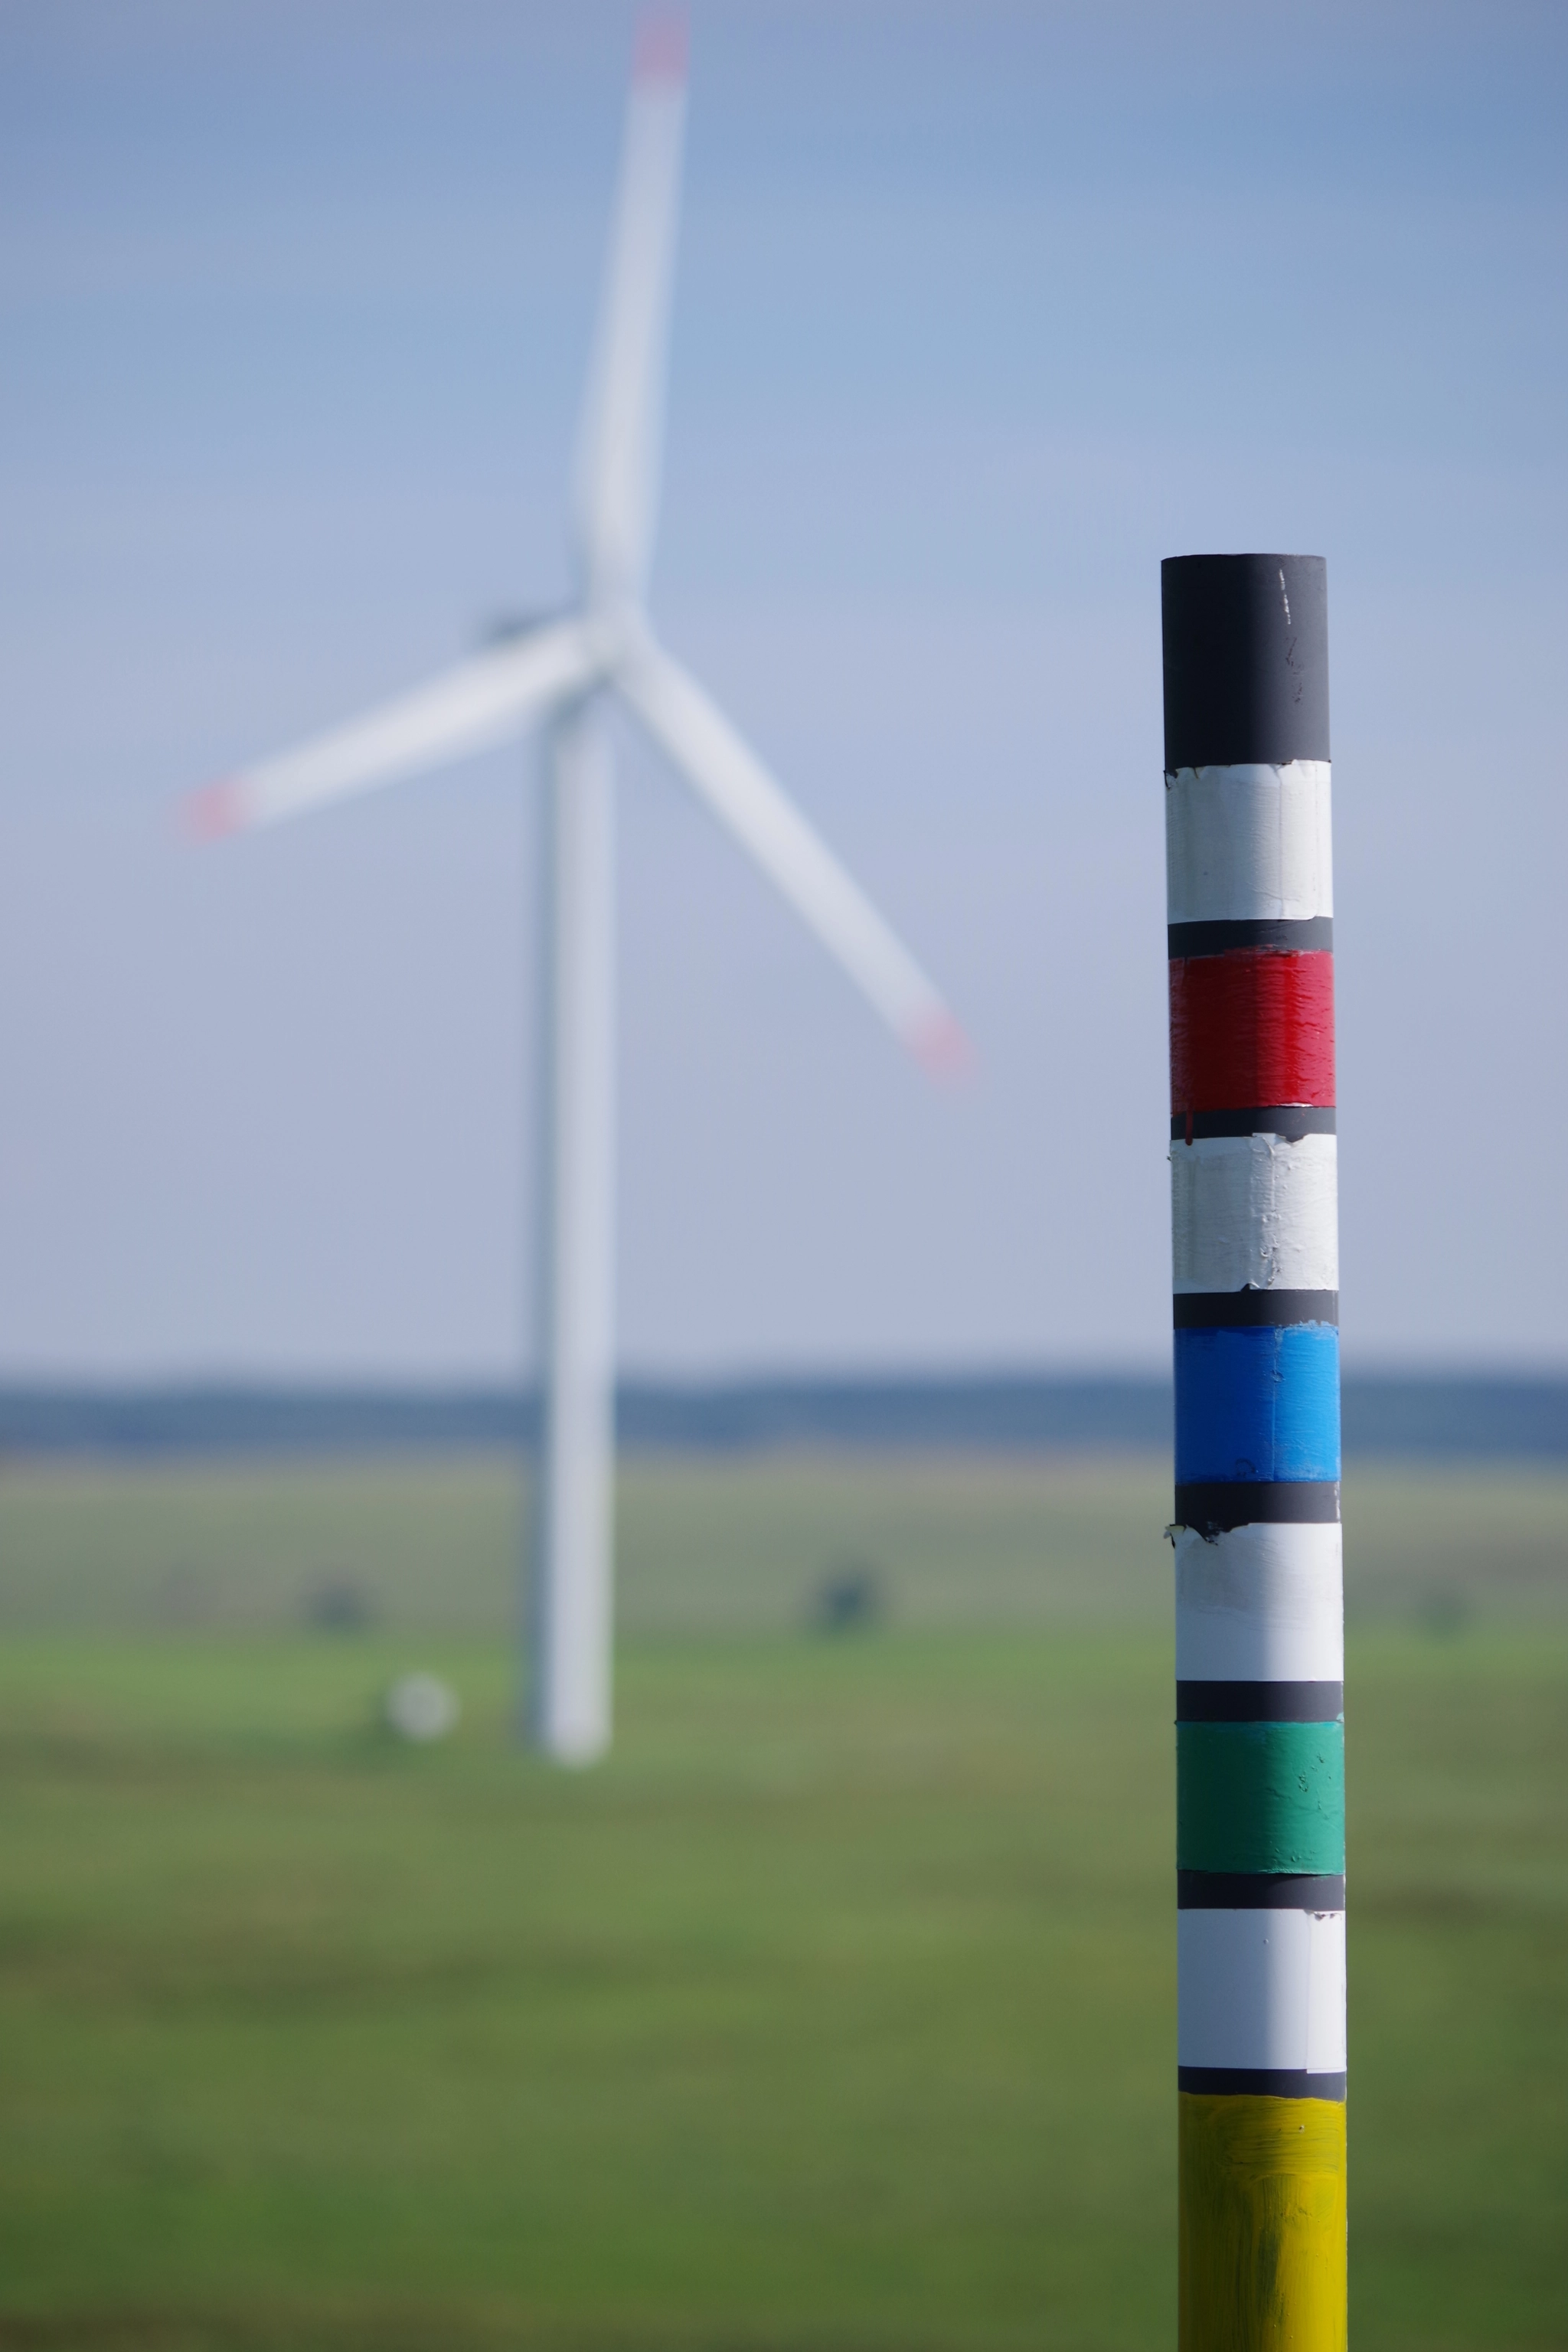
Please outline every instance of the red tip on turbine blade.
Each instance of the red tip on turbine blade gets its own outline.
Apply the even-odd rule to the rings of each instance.
[[[954,1018],[943,1011],[922,1022],[909,1040],[913,1051],[931,1075],[947,1081],[967,1076],[973,1071],[975,1057],[972,1044]]]
[[[243,786],[235,779],[224,779],[189,794],[182,805],[184,828],[197,840],[208,841],[223,837],[242,828],[246,821]]]
[[[645,14],[638,23],[633,75],[638,83],[659,81],[679,82],[684,80],[687,67],[688,30],[685,12],[678,9],[656,9]]]

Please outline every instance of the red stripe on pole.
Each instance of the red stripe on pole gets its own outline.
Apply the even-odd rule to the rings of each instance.
[[[1221,955],[1173,961],[1170,965],[1172,1106],[1173,1114],[1289,1104],[1332,1106],[1335,1100],[1334,1066],[1333,958],[1327,952],[1284,953],[1246,949]]]

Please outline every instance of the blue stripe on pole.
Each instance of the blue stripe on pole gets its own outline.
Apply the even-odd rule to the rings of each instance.
[[[1192,1328],[1174,1332],[1176,1483],[1180,1486],[1225,1481],[1330,1481],[1340,1477],[1339,1334],[1332,1326],[1311,1324],[1286,1327]]]

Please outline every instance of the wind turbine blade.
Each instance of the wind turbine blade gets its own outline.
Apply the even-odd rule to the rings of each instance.
[[[627,114],[617,204],[578,456],[578,521],[589,601],[608,602],[637,595],[643,583],[657,505],[668,310],[678,213],[685,105],[685,26],[679,16],[649,16],[641,24]]]
[[[493,746],[521,732],[550,707],[590,686],[602,672],[602,654],[589,632],[578,622],[552,624],[456,667],[423,687],[357,719],[201,791],[186,805],[195,830],[207,836],[270,823],[384,785]]]
[[[928,977],[858,886],[802,816],[703,689],[660,649],[645,640],[616,673],[615,682],[650,735],[853,979],[901,1041],[931,1066],[949,1069],[966,1058],[963,1034]]]

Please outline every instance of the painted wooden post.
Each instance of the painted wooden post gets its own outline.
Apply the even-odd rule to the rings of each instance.
[[[1344,1833],[1337,1221],[1326,572],[1321,558],[1250,554],[1173,558],[1163,568],[1172,1108],[1176,1591],[1180,2345],[1187,2352],[1333,2352],[1346,2336]]]

